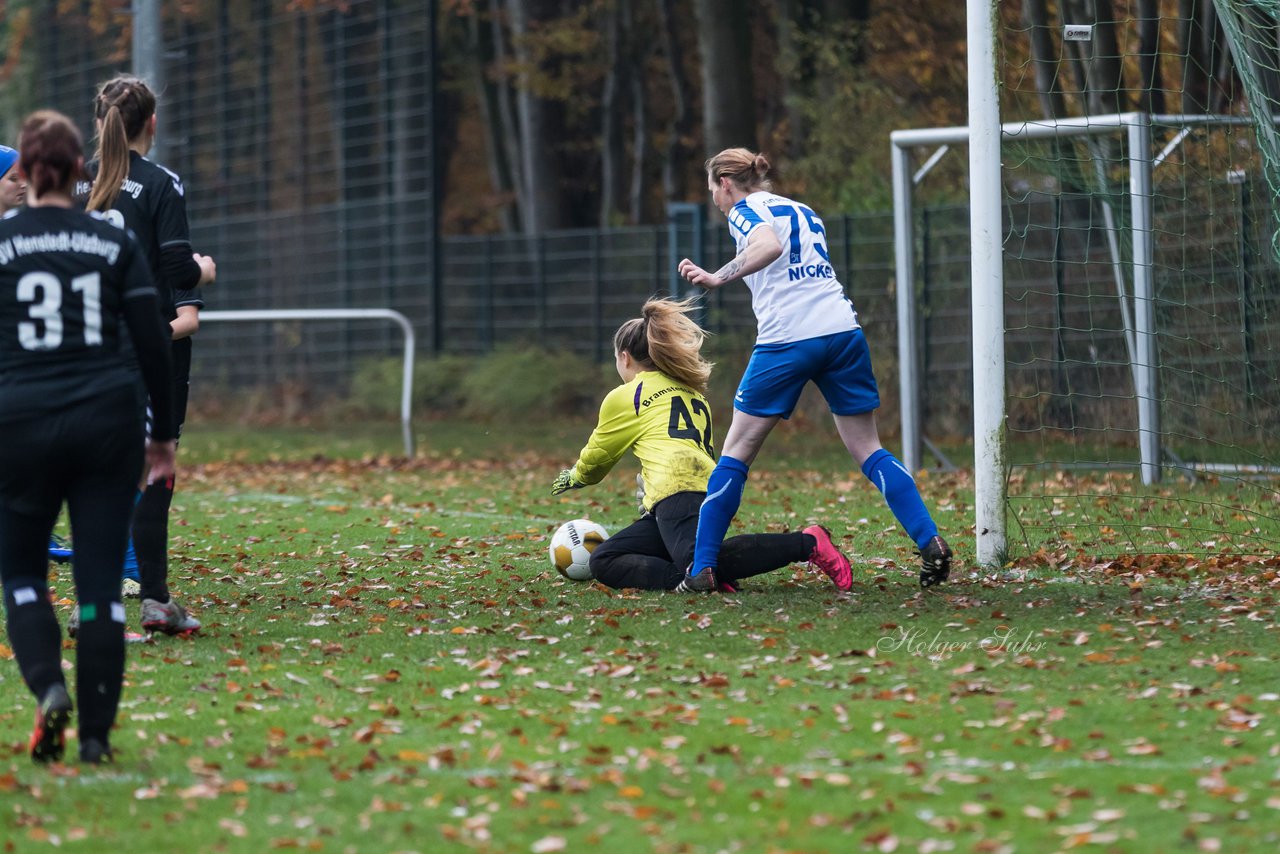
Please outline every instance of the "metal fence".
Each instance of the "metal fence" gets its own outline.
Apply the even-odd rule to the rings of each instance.
[[[675,206],[669,224],[526,235],[437,236],[439,192],[433,136],[434,68],[431,0],[353,0],[340,6],[243,0],[217,4],[163,4],[162,161],[183,175],[195,245],[219,261],[219,282],[206,293],[210,309],[392,308],[412,319],[424,351],[478,356],[504,346],[533,344],[607,360],[613,330],[653,293],[684,293],[673,270],[685,254],[714,267],[733,254],[726,226],[700,204]],[[1011,408],[1011,427],[1029,409],[1028,425],[1045,424],[1044,398],[1067,399],[1066,426],[1087,424],[1082,415],[1104,398],[1130,396],[1110,260],[1085,253],[1071,265],[1054,262],[1062,229],[1087,234],[1094,224],[1069,222],[1043,198],[1008,205],[1007,272],[1011,395],[1029,392]],[[1274,260],[1258,255],[1269,213],[1226,200],[1212,208],[1177,203],[1159,212],[1163,345],[1169,379],[1220,396],[1231,389],[1203,381],[1226,363],[1244,361],[1254,400],[1276,401],[1278,342]],[[222,391],[287,411],[320,397],[341,396],[363,359],[394,358],[400,343],[394,331],[337,321],[328,324],[212,325],[197,338],[194,379],[204,395]],[[925,432],[935,437],[968,435],[972,421],[967,207],[919,208],[918,269],[923,389],[947,391],[923,395]],[[48,1],[35,45],[28,107],[52,106],[71,114],[90,136],[94,85],[129,67],[126,15],[102,21],[80,12],[90,6]],[[866,328],[892,429],[896,373],[893,227],[890,213],[850,217],[824,210],[833,264],[847,285]],[[748,341],[755,328],[746,287],[732,287],[711,294],[703,320],[715,333]]]
[[[185,5],[139,0],[138,11],[160,7],[158,131],[155,159],[182,175],[194,244],[219,262],[219,280],[206,294],[209,308],[228,309],[394,307],[412,318],[429,349],[441,344],[438,278],[438,181],[433,109],[436,102],[434,0],[355,0],[342,4],[287,4],[263,0]],[[195,379],[248,392],[260,387],[299,389],[349,380],[351,363],[363,357],[395,352],[396,332],[338,323],[317,328],[290,325],[212,328],[198,339]],[[37,6],[38,36],[22,60],[34,66],[27,108],[49,105],[69,114],[92,137],[92,101],[97,85],[132,66],[129,34],[134,22],[128,8],[48,1]]]

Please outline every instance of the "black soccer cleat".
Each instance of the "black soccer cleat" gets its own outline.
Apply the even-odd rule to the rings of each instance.
[[[713,567],[705,567],[697,574],[693,576],[687,568],[684,579],[675,587],[673,592],[686,593],[708,593],[717,591],[718,587]]]
[[[85,764],[98,765],[110,763],[115,760],[111,749],[105,741],[91,738],[81,740],[79,751],[80,762]]]
[[[46,690],[39,704],[29,745],[30,754],[33,761],[42,764],[61,760],[65,747],[65,731],[71,719],[72,703],[64,683],[57,683]]]
[[[935,535],[924,548],[919,551],[922,561],[920,573],[920,583],[922,588],[927,588],[940,584],[948,579],[950,572],[952,556],[952,551],[944,539],[940,536]]]

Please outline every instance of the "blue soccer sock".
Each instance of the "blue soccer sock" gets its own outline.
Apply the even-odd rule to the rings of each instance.
[[[133,544],[131,537],[127,545],[124,561],[122,577],[127,580],[140,581],[139,569],[135,550]]]
[[[721,546],[730,524],[740,505],[743,490],[749,469],[747,464],[732,457],[721,456],[708,481],[707,495],[700,509],[691,574],[696,575],[704,568],[718,566],[718,559]]]
[[[879,449],[862,464],[862,472],[882,493],[888,506],[904,529],[919,548],[924,548],[932,537],[937,536],[938,530],[923,502],[914,480],[903,464],[887,450]]]
[[[122,574],[122,578],[127,580],[140,581],[139,568],[132,535],[131,535],[128,541],[124,558]],[[142,490],[137,490],[135,497],[135,514],[137,511],[137,506],[141,501],[144,494]]]

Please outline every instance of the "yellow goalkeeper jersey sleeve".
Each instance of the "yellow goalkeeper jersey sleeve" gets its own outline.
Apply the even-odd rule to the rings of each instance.
[[[647,510],[663,499],[678,492],[705,491],[710,473],[715,466],[711,410],[704,396],[657,371],[639,373],[631,382],[613,388],[601,404],[598,423],[573,468],[574,479],[583,484],[599,483],[629,448],[633,450],[641,464],[645,491],[644,505]]]

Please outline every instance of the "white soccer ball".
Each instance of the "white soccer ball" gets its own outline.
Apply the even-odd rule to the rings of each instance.
[[[577,519],[564,523],[554,534],[550,542],[549,551],[550,561],[557,571],[567,578],[577,581],[589,580],[591,576],[588,564],[592,552],[609,536],[606,530],[599,524],[586,519]]]

